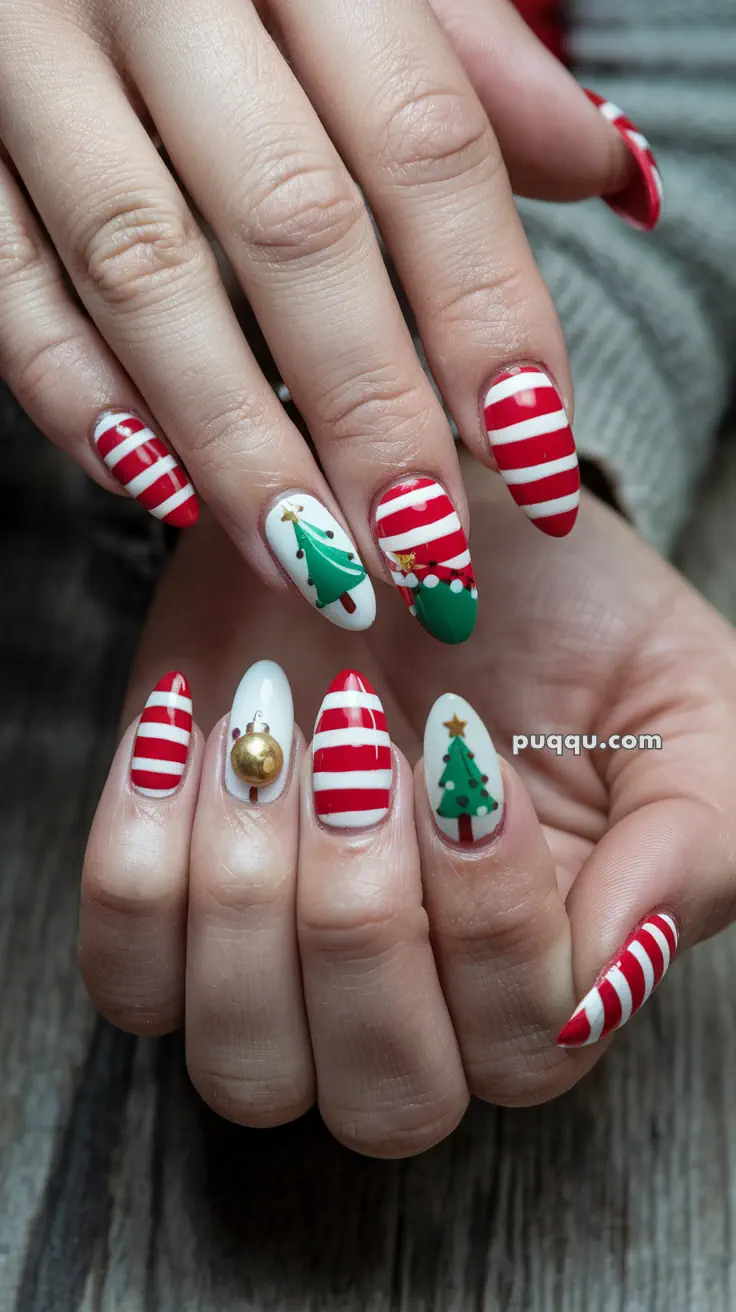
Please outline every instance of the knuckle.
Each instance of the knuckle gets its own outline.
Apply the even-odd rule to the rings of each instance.
[[[278,465],[278,440],[274,425],[274,418],[258,393],[246,394],[240,391],[228,392],[220,389],[216,395],[204,398],[206,412],[199,420],[190,440],[190,447],[197,454],[200,478],[210,468],[214,471],[228,470],[232,477],[237,477],[240,461],[244,463],[244,471],[254,477],[263,470]]]
[[[19,397],[28,396],[42,397],[53,392],[63,371],[74,373],[76,365],[85,358],[87,353],[86,344],[79,332],[72,330],[51,341],[33,345],[18,363],[13,385]]]
[[[32,231],[20,227],[8,217],[7,226],[0,215],[0,288],[36,272],[44,262],[40,242]]]
[[[519,338],[519,345],[512,348],[523,355],[522,324],[540,319],[539,308],[540,287],[530,267],[518,256],[511,260],[501,254],[487,277],[454,291],[448,299],[437,304],[435,314],[442,319],[442,329],[477,335],[480,329],[486,333],[490,324],[500,352],[508,353],[510,343]],[[530,311],[536,307],[535,313],[530,316]]]
[[[492,909],[481,904],[470,917],[433,916],[433,935],[454,958],[476,966],[492,965],[496,969],[519,971],[535,966],[548,948],[552,931],[547,911],[552,899],[551,895],[541,903],[533,899],[520,879],[519,887],[506,897],[497,896]]]
[[[199,1095],[212,1111],[228,1121],[253,1128],[268,1128],[288,1123],[305,1114],[313,1104],[312,1092],[297,1077],[294,1070],[272,1071],[266,1076],[201,1067],[188,1058],[187,1063],[190,1080]]]
[[[301,260],[307,261],[344,246],[366,228],[367,216],[357,189],[347,174],[337,168],[297,163],[283,169],[277,179],[270,178],[254,189],[245,208],[246,216],[239,224],[237,235],[250,256],[268,263],[289,263]]]
[[[205,258],[206,245],[192,217],[185,211],[180,212],[144,199],[130,198],[105,214],[95,215],[73,242],[77,254],[76,261],[82,277],[105,302],[116,307],[144,304],[167,292],[175,280],[191,276]]]
[[[337,961],[363,960],[385,956],[394,952],[399,945],[429,941],[428,917],[422,906],[397,908],[395,901],[384,889],[339,902],[315,901],[300,909],[298,931],[301,946],[307,953]]]
[[[395,460],[399,449],[407,459],[420,453],[425,436],[435,420],[424,379],[418,382],[408,381],[400,375],[394,365],[369,366],[344,378],[318,397],[316,405],[321,422],[335,443],[348,439],[363,438],[370,440],[372,456],[379,462],[384,450]]]
[[[202,872],[192,869],[189,900],[190,906],[206,915],[245,915],[265,925],[273,919],[280,920],[293,909],[295,890],[294,870],[287,869],[265,872],[261,869],[250,869],[245,865],[237,868],[221,863]]]
[[[426,90],[413,93],[392,109],[380,137],[377,154],[380,167],[396,185],[420,185],[424,183],[456,181],[466,175],[488,166],[497,154],[489,122],[479,106],[462,93],[448,90]]]

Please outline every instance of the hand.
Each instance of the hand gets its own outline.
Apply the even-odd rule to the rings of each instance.
[[[372,623],[375,596],[358,557],[380,575],[378,504],[389,483],[427,475],[448,494],[442,559],[463,558],[463,580],[472,592],[465,497],[446,415],[423,370],[393,292],[356,179],[370,204],[415,313],[432,372],[465,442],[479,460],[505,468],[516,499],[548,534],[568,532],[577,506],[577,465],[563,401],[571,406],[571,386],[559,324],[520,227],[502,153],[485,110],[498,117],[511,179],[527,192],[576,196],[633,185],[646,197],[654,187],[629,126],[608,122],[502,1],[439,11],[474,78],[477,91],[427,2],[371,0],[357,8],[332,1],[271,0],[260,8],[289,56],[285,59],[248,0],[1,0],[0,16],[0,370],[36,422],[102,483],[123,486],[166,522],[189,525],[196,516],[196,497],[177,456],[259,579],[278,589],[293,583],[339,625],[361,629]],[[209,223],[250,302],[278,368],[316,444],[330,486],[267,383],[236,321],[193,206]],[[345,568],[341,592],[313,581],[281,500],[294,492],[286,507],[328,540]],[[553,433],[553,457],[542,438],[523,446],[535,483],[521,481],[506,428],[530,418]],[[534,380],[519,403],[514,366],[532,361]],[[172,163],[170,168],[147,135],[154,122]],[[146,424],[166,434],[166,448]]]
[[[135,723],[121,741],[90,838],[82,892],[81,963],[92,998],[112,1021],[138,1033],[160,1033],[185,1023],[190,1075],[205,1099],[223,1115],[256,1126],[297,1116],[316,1098],[332,1133],[360,1151],[387,1155],[417,1152],[451,1131],[471,1094],[506,1105],[554,1098],[587,1073],[606,1047],[605,1038],[661,976],[678,932],[685,948],[724,927],[733,915],[735,838],[731,786],[736,759],[736,644],[732,629],[617,517],[589,497],[582,511],[578,541],[550,552],[499,496],[498,480],[474,472],[472,483],[476,557],[490,604],[472,641],[455,654],[435,647],[389,598],[370,635],[332,635],[296,606],[279,608],[208,523],[186,540],[158,596],[138,661],[127,712],[140,707],[165,668],[186,671],[199,721],[207,731],[227,707],[244,668],[265,656],[283,664],[294,688],[298,721],[309,731],[325,689],[341,667],[358,668],[380,694],[394,745],[394,795],[388,816],[375,827],[346,834],[316,821],[309,760],[298,733],[289,781],[277,801],[255,806],[232,797],[221,783],[232,721],[217,723],[205,748],[196,729],[183,785],[165,802],[137,795],[127,783]],[[472,725],[477,763],[499,811],[475,809],[468,845],[449,802],[437,815],[438,783],[453,779],[444,706],[430,717],[441,738],[427,735],[427,766],[412,777],[404,756],[416,761],[427,715],[437,696],[460,692],[485,722],[504,757],[500,780],[492,753]],[[662,750],[511,751],[514,734],[660,734]],[[580,1002],[616,959],[619,965],[567,1027]],[[621,950],[644,922],[634,949]]]

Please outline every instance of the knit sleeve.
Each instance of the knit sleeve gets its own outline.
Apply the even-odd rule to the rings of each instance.
[[[664,214],[658,229],[648,234],[632,231],[598,200],[569,206],[520,201],[520,210],[537,260],[558,308],[568,344],[575,388],[575,430],[579,451],[604,469],[621,508],[659,549],[668,552],[688,513],[697,484],[709,460],[736,373],[736,12],[731,0],[577,0],[569,46],[577,79],[622,107],[652,143],[664,184]]]

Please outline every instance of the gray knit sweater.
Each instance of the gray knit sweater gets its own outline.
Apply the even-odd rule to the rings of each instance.
[[[575,0],[571,13],[574,72],[581,82],[620,105],[652,143],[664,183],[664,216],[653,234],[633,232],[598,200],[569,206],[520,201],[520,208],[538,263],[556,302],[568,343],[575,386],[575,432],[579,450],[605,468],[621,507],[660,550],[668,552],[688,512],[698,480],[707,465],[736,380],[736,0]]]

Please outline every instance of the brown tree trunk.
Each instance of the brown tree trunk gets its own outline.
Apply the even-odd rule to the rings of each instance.
[[[473,843],[473,838],[472,821],[470,816],[466,814],[463,814],[458,817],[459,842]]]
[[[339,599],[346,611],[351,614],[355,612],[356,608],[356,605],[349,592],[345,592]]]

